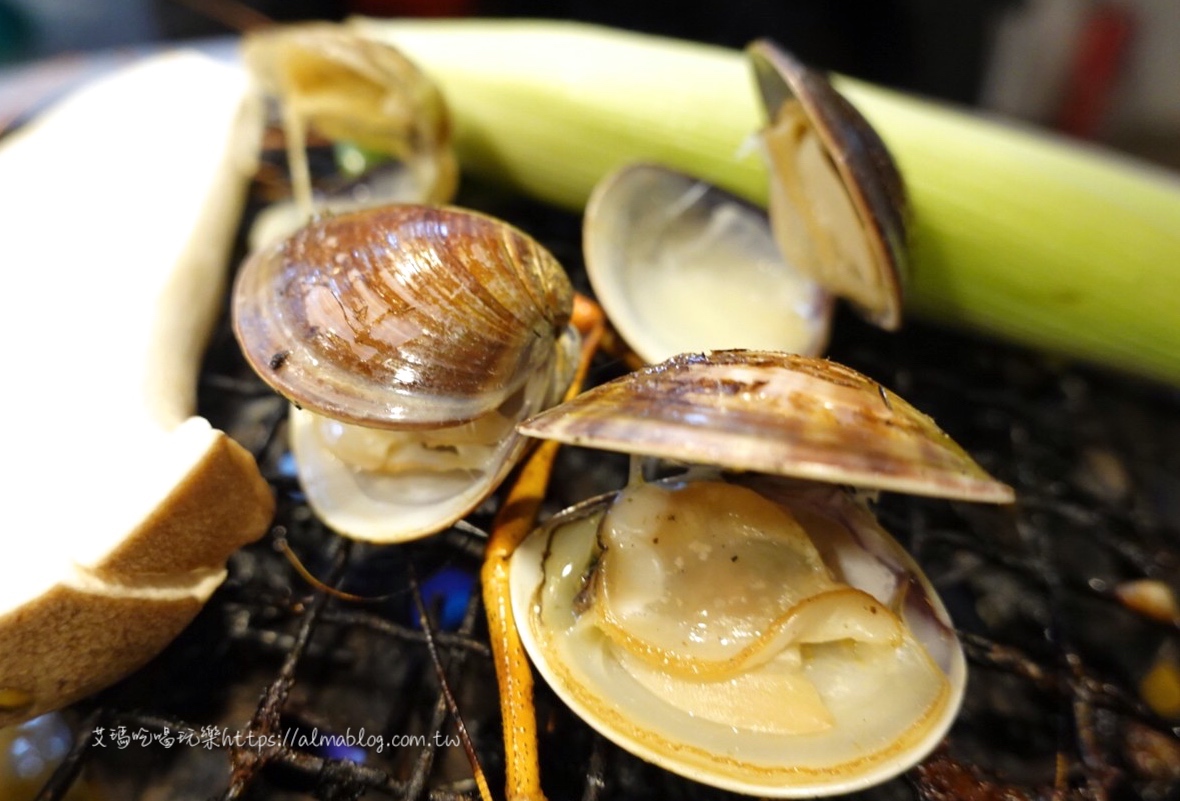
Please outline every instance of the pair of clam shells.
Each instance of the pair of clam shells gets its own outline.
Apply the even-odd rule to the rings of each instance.
[[[845,485],[997,503],[1012,502],[1013,490],[992,478],[926,416],[874,381],[832,362],[777,352],[727,351],[680,356],[591,390],[522,424],[529,436],[693,465],[687,472],[588,500],[551,518],[515,551],[511,576],[514,613],[526,648],[549,685],[580,716],[614,742],[671,771],[726,789],[763,796],[802,797],[851,792],[892,777],[916,763],[940,741],[957,713],[966,682],[965,660],[946,611],[922,570]]]
[[[275,106],[285,135],[294,197],[262,211],[250,235],[254,253],[238,272],[233,309],[235,332],[253,369],[291,402],[290,439],[301,485],[313,509],[333,530],[356,539],[389,542],[429,535],[467,515],[497,486],[525,449],[515,423],[560,399],[572,376],[578,337],[568,326],[573,293],[560,264],[531,237],[494,218],[441,205],[452,197],[458,180],[446,108],[437,87],[394,47],[366,39],[344,26],[314,23],[265,30],[245,37],[242,56],[264,99]],[[374,156],[382,167],[345,192],[313,192],[306,147],[312,139]]]
[[[845,297],[869,320],[891,331],[901,324],[902,292],[907,268],[906,233],[907,204],[901,176],[877,133],[822,75],[800,63],[768,40],[752,43],[748,53],[768,122],[760,137],[770,170],[769,214],[724,190],[656,164],[627,165],[598,183],[588,203],[584,221],[584,245],[587,270],[594,290],[616,329],[641,358],[650,364],[679,353],[726,347],[769,348],[817,356],[826,347],[835,297]]]
[[[467,515],[498,485],[525,448],[515,424],[560,399],[572,378],[579,338],[569,326],[573,289],[555,258],[528,235],[494,218],[462,209],[405,204],[379,207],[318,220],[251,256],[240,269],[234,289],[233,323],[242,350],[257,373],[292,403],[291,440],[302,486],[313,509],[335,531],[357,539],[388,543],[435,533]]]
[[[770,169],[769,216],[732,194],[656,165],[627,166],[597,185],[583,221],[586,265],[594,289],[617,330],[644,361],[662,363],[594,390],[522,424],[526,434],[697,466],[688,473],[588,501],[552,518],[516,551],[512,575],[514,611],[526,648],[551,687],[585,720],[619,745],[674,772],[726,789],[763,796],[802,797],[852,792],[897,775],[921,759],[941,740],[957,714],[966,683],[965,660],[946,611],[922,570],[859,500],[835,484],[1000,503],[1012,501],[1011,489],[991,478],[926,417],[892,393],[852,370],[811,357],[825,348],[835,297],[845,297],[869,320],[889,330],[899,327],[906,262],[906,203],[900,175],[876,133],[828,82],[765,40],[747,50],[769,122],[762,139]],[[728,346],[775,349],[676,355]]]
[[[965,689],[965,662],[944,607],[918,566],[852,496],[819,482],[1000,502],[1011,501],[1011,490],[990,478],[929,419],[867,378],[831,363],[773,353],[737,352],[678,357],[674,354],[737,345],[814,355],[826,348],[835,297],[846,297],[867,319],[889,330],[899,327],[906,265],[906,201],[900,176],[878,135],[823,77],[763,40],[748,50],[768,122],[762,141],[770,168],[769,215],[725,191],[657,165],[626,166],[596,186],[585,213],[584,248],[590,281],[616,329],[645,362],[669,361],[591,392],[522,426],[531,435],[711,467],[656,484],[633,486],[562,512],[524,543],[513,559],[513,607],[527,650],[551,687],[592,726],[632,752],[675,772],[715,786],[758,795],[800,797],[855,791],[898,774],[930,752],[952,724]],[[764,473],[738,483],[722,470]]]

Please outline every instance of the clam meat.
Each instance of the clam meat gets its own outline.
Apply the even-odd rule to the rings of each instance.
[[[850,792],[887,779],[916,763],[940,741],[957,713],[966,681],[965,661],[949,617],[933,586],[907,552],[880,526],[858,487],[899,489],[991,502],[1011,502],[1012,489],[992,478],[919,411],[868,378],[830,362],[772,352],[731,351],[681,356],[596,388],[520,425],[531,436],[631,453],[666,474],[648,481],[638,469],[626,489],[580,503],[550,518],[522,544],[512,559],[512,605],[524,643],[540,673],[567,704],[606,737],[657,765],[713,786],[763,796],[801,797]],[[686,465],[668,476],[669,464]]]
[[[312,508],[336,532],[359,539],[387,542],[427,535],[448,526],[475,508],[507,474],[525,447],[514,425],[560,399],[573,376],[578,336],[569,325],[573,292],[564,271],[551,254],[526,234],[494,218],[458,208],[402,204],[372,208],[318,220],[246,259],[236,280],[233,302],[233,327],[247,359],[263,379],[292,402],[290,436],[300,481]]]

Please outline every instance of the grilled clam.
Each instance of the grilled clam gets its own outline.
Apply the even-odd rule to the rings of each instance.
[[[907,203],[900,174],[876,132],[821,74],[804,66],[767,40],[755,42],[747,50],[768,120],[761,137],[770,168],[769,215],[721,189],[655,164],[627,165],[598,183],[586,209],[583,240],[588,274],[597,295],[622,337],[648,363],[702,348],[770,348],[816,356],[827,344],[833,297],[845,297],[872,322],[891,331],[900,325],[906,254]]]
[[[859,111],[840,95],[823,74],[807,67],[769,40],[758,40],[747,49],[769,123],[763,135],[771,171],[769,213],[776,239],[787,260],[830,290],[847,299],[869,320],[889,331],[901,326],[904,279],[908,268],[907,247],[908,205],[901,176],[883,141]]]
[[[233,327],[247,359],[263,379],[292,402],[291,441],[302,485],[314,510],[335,531],[359,539],[388,542],[425,535],[444,528],[472,510],[502,479],[524,448],[514,424],[559,399],[571,379],[578,337],[569,326],[573,293],[565,273],[552,255],[526,234],[494,218],[458,208],[410,205],[376,207],[315,221],[284,240],[251,255],[238,274],[233,297]]]
[[[436,86],[396,48],[364,38],[344,25],[322,22],[268,28],[243,37],[242,58],[262,95],[278,117],[285,135],[294,199],[266,209],[251,236],[256,247],[284,236],[306,221],[313,210],[337,212],[393,202],[447,203],[455,194],[459,168],[452,148],[449,117],[444,100]],[[335,182],[314,186],[307,149],[313,145],[330,145],[340,166]]]
[[[853,791],[898,774],[934,748],[952,722],[965,686],[965,662],[944,606],[917,564],[878,523],[862,497],[836,484],[1010,503],[1012,490],[990,477],[927,417],[865,376],[830,362],[772,352],[731,351],[679,357],[594,389],[521,425],[530,436],[695,464],[686,472],[647,482],[636,477],[623,491],[584,502],[551,518],[518,549],[512,561],[512,604],[525,645],[541,674],[571,707],[604,735],[656,764],[703,782],[752,795],[800,797]]]

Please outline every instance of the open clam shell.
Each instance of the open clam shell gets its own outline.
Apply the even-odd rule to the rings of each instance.
[[[863,116],[833,86],[823,74],[806,66],[765,38],[746,48],[769,123],[763,134],[771,167],[770,216],[776,240],[787,260],[833,292],[849,300],[869,320],[886,329],[896,329],[901,323],[903,289],[908,268],[907,233],[908,206],[901,175],[881,138]]]
[[[832,299],[817,283],[784,262],[763,211],[733,195],[684,174],[653,164],[636,164],[621,168],[598,184],[589,199],[584,218],[583,247],[588,275],[597,297],[619,333],[639,356],[651,364],[690,350],[735,347],[769,348],[815,355],[826,346]]]
[[[656,164],[630,164],[605,177],[595,188],[585,210],[583,244],[587,270],[594,290],[616,329],[639,356],[650,364],[679,353],[708,348],[767,348],[816,356],[826,345],[834,295],[845,298],[868,320],[890,331],[900,326],[906,270],[908,205],[900,173],[881,139],[861,114],[818,72],[808,68],[767,40],[759,40],[746,49],[769,122],[761,136],[770,169],[769,216],[723,190]]]
[[[575,445],[653,456],[665,459],[870,488],[983,502],[1008,503],[1014,499],[1013,489],[991,477],[930,418],[870,378],[834,362],[777,352],[735,350],[683,355],[596,387],[521,424],[522,433]]]
[[[597,387],[520,425],[531,436],[691,464],[686,473],[645,484],[637,473],[621,492],[587,501],[552,517],[516,550],[510,567],[513,610],[526,650],[556,693],[593,727],[633,753],[698,781],[741,792],[775,797],[804,797],[855,791],[903,772],[931,750],[950,727],[962,697],[966,673],[962,650],[938,594],[911,557],[878,523],[863,499],[840,484],[995,502],[1012,501],[1012,489],[992,478],[927,417],[873,380],[830,361],[776,352],[742,350],[683,355]]]
[[[247,34],[243,39],[242,58],[264,102],[271,104],[285,135],[294,198],[274,204],[261,213],[250,234],[253,249],[288,235],[306,221],[312,211],[340,212],[392,202],[448,203],[456,192],[459,168],[452,144],[448,110],[438,87],[412,62],[391,45],[373,41],[342,25],[322,21],[269,28]],[[319,184],[312,177],[308,146],[326,143],[334,145],[342,169],[335,181]],[[359,179],[340,182],[345,174]]]
[[[573,376],[578,337],[569,324],[573,291],[559,263],[531,237],[492,217],[452,207],[390,205],[318,220],[248,258],[236,279],[232,308],[235,333],[252,368],[292,404],[291,440],[301,483],[314,510],[337,532],[360,539],[388,542],[434,533],[469,512],[498,484],[525,448],[515,424],[559,399]]]
[[[842,490],[767,478],[753,502],[753,489],[725,484],[715,474],[674,479],[590,500],[555,516],[520,545],[511,562],[512,603],[523,641],[539,671],[560,698],[600,733],[644,759],[698,781],[742,793],[774,797],[804,797],[851,792],[898,775],[928,753],[943,737],[958,710],[966,680],[966,664],[941,601],[914,562],[859,503]],[[676,521],[649,534],[611,516],[642,517],[640,495],[675,497],[704,489],[702,504],[718,518],[691,534],[682,529],[695,512],[680,505],[646,515]],[[743,518],[741,510],[716,508],[731,493],[741,503],[768,507]],[[709,650],[725,650],[735,640],[742,650],[709,660]],[[785,532],[760,524],[781,516]],[[806,535],[790,529],[796,520],[807,523]]]
[[[529,441],[513,429],[520,419],[558,402],[571,381],[577,361],[578,339],[571,328],[555,344],[552,359],[538,364],[526,383],[506,403],[471,422],[437,429],[379,430],[353,426],[292,406],[289,421],[289,439],[301,486],[317,515],[334,530],[351,538],[382,543],[405,541],[438,532],[469,514],[500,484],[524,454]]]

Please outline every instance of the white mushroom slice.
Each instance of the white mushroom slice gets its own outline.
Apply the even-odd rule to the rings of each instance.
[[[64,705],[121,678],[155,655],[186,626],[224,577],[228,554],[262,534],[273,512],[273,499],[250,454],[194,413],[197,376],[204,345],[221,306],[227,255],[235,233],[259,132],[258,121],[239,112],[247,84],[241,71],[193,52],[152,57],[81,90],[0,144],[0,217],[6,221],[0,244],[0,261],[22,280],[12,282],[0,355],[10,376],[23,376],[0,399],[0,412],[8,423],[4,451],[14,469],[6,479],[5,510],[9,550],[0,564],[0,726]]]
[[[782,257],[764,212],[735,196],[683,174],[657,165],[637,164],[623,168],[603,179],[593,191],[585,212],[583,244],[588,275],[597,296],[617,330],[640,357],[651,364],[683,352],[736,347],[773,349],[815,355],[826,346],[833,299],[825,289]]]
[[[959,651],[943,671],[886,598],[873,597],[865,587],[847,585],[819,554],[889,537],[867,516],[848,515],[846,494],[826,508],[808,486],[775,480],[775,500],[706,473],[631,488],[563,512],[527,540],[512,559],[513,608],[534,664],[561,698],[601,733],[648,760],[700,781],[735,791],[778,797],[801,797],[854,791],[898,773],[925,755],[945,733],[961,700],[966,669]],[[931,622],[920,630],[950,632],[946,614],[928,582],[917,579]],[[893,543],[879,569],[917,578],[921,573],[900,547]],[[809,518],[826,517],[818,532],[804,530],[791,502],[797,492]],[[834,545],[811,540],[852,526]],[[871,552],[856,559],[877,560]]]

